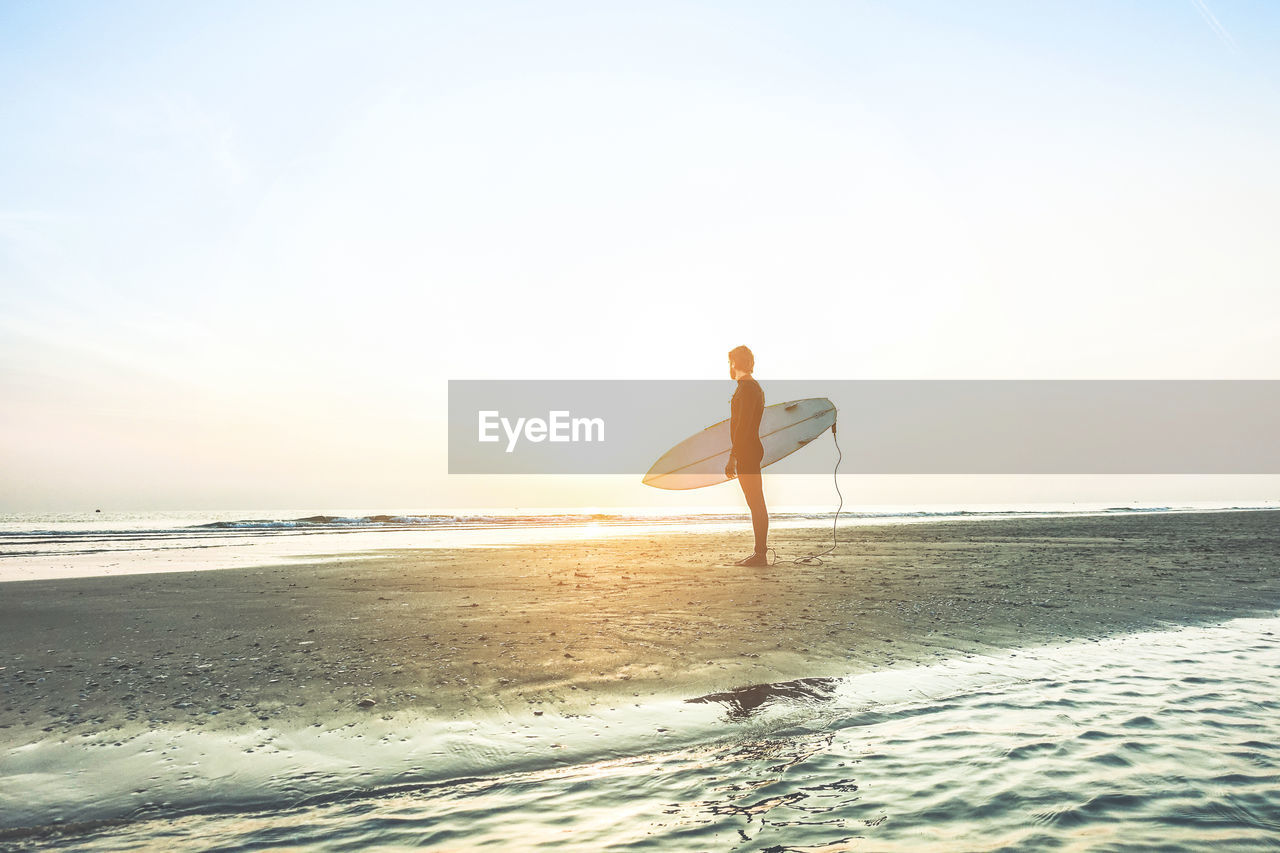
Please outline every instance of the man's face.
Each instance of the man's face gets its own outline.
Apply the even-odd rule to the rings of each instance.
[[[729,372],[730,378],[735,378],[735,367],[732,358],[728,359],[729,367]]]

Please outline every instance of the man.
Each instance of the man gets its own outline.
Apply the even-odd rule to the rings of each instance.
[[[763,390],[753,377],[754,355],[747,346],[738,346],[728,353],[731,378],[737,380],[738,387],[731,401],[731,416],[730,425],[732,448],[725,470],[726,477],[738,479],[751,513],[755,543],[753,555],[736,562],[738,566],[757,567],[769,566],[766,555],[767,546],[768,516],[763,493],[761,469],[763,450],[759,435],[759,428],[764,406]]]

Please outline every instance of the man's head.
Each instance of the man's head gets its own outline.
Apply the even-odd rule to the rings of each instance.
[[[731,376],[735,370],[744,374],[752,374],[754,367],[754,357],[752,351],[744,345],[741,345],[728,352]]]

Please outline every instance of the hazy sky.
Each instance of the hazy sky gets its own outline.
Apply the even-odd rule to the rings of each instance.
[[[0,509],[287,507],[423,508],[486,504],[671,501],[633,482],[555,482],[445,477],[444,398],[448,378],[703,378],[723,376],[725,350],[745,342],[755,349],[761,378],[1275,378],[1280,348],[1280,4],[1223,0],[1146,2],[478,3],[14,3],[0,5]],[[695,499],[734,504],[741,496],[724,490]]]

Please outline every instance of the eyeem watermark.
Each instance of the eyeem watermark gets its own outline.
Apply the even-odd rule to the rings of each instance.
[[[547,419],[518,417],[514,421],[501,415],[497,410],[478,411],[478,441],[485,443],[499,442],[502,438],[499,431],[507,437],[506,453],[512,453],[522,437],[529,442],[604,442],[604,418],[572,417],[568,410],[550,410]]]
[[[771,474],[830,475],[839,457],[841,474],[1016,475],[1271,475],[1280,474],[1280,380],[784,380],[758,376],[769,407],[818,397],[837,407],[839,454],[830,431],[793,451],[768,468]],[[730,448],[721,433],[709,427],[730,418],[735,383],[727,377],[719,380],[449,380],[448,453],[450,474],[574,474],[643,476],[671,447],[704,435],[703,459],[715,461]],[[785,433],[762,438],[771,454],[786,437]]]

